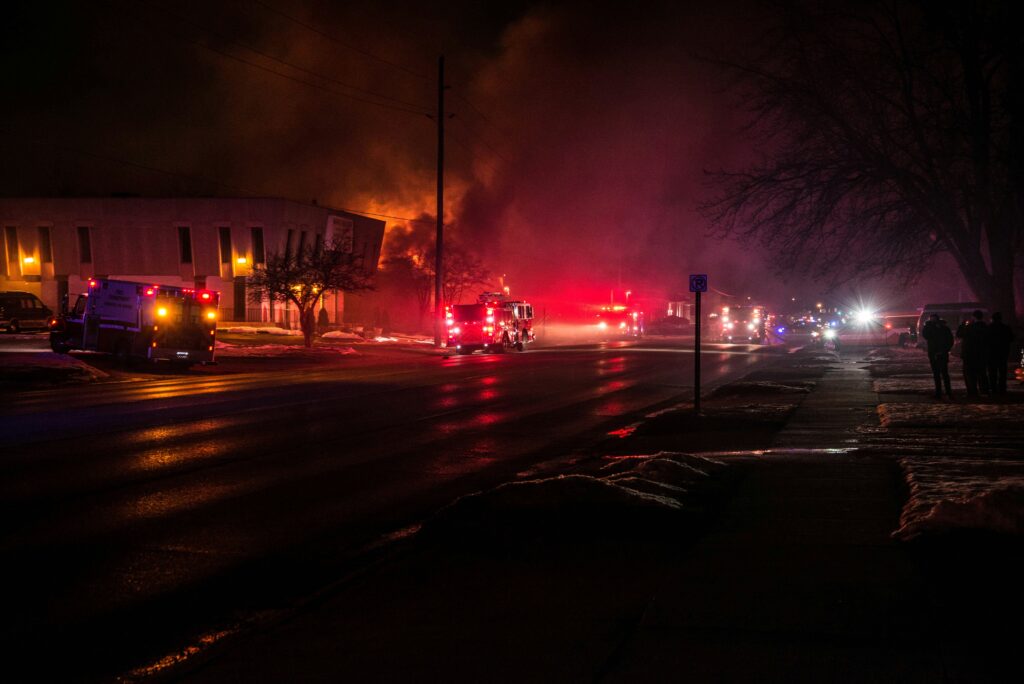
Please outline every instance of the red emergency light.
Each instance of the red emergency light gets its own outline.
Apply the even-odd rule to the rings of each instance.
[[[204,301],[208,301],[212,299],[212,293],[204,290],[199,293],[198,298]]]

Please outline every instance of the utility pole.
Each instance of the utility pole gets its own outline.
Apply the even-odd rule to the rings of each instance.
[[[695,319],[696,323],[695,330],[694,361],[694,414],[699,416],[701,412],[701,353],[700,349],[701,335],[701,290],[695,291]]]
[[[444,203],[443,199],[444,191],[444,122],[445,118],[444,101],[444,56],[440,54],[438,62],[438,96],[437,119],[437,194],[435,260],[435,288],[434,299],[435,303],[434,344],[436,348],[441,346],[445,323],[445,315],[443,297],[443,223]]]

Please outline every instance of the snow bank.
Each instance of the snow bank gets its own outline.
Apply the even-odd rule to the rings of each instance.
[[[363,337],[355,333],[340,331],[329,331],[320,336],[326,339],[335,339],[355,341],[362,341]]]
[[[235,345],[217,340],[216,347],[217,356],[228,357],[277,357],[288,356],[292,357],[301,356],[330,356],[354,354],[359,353],[351,347],[319,346],[308,348],[301,345],[283,345],[279,344],[259,345]]]
[[[808,381],[789,381],[784,384],[770,381],[741,381],[719,387],[710,394],[708,398],[717,398],[739,396],[785,394],[798,394],[809,393],[816,383]]]
[[[884,393],[933,394],[935,390],[933,376],[929,375],[900,376],[877,379],[873,382],[875,392]],[[1010,382],[1008,386],[1008,393],[1024,393],[1024,385]],[[963,385],[961,381],[958,388],[958,378],[953,377],[953,391],[963,391]]]
[[[85,383],[108,377],[108,374],[70,356],[48,352],[13,352],[0,355],[0,383],[21,385],[42,384]]]
[[[873,388],[876,393],[899,393],[922,394],[933,394],[935,390],[934,382],[931,375],[916,375],[912,376],[901,376],[877,379],[873,381]]]
[[[1024,531],[1024,460],[1012,459],[906,457],[900,461],[910,492],[910,496],[901,514],[900,528],[892,534],[896,539],[909,540],[925,535],[961,530],[980,530],[1020,536]]]
[[[676,529],[688,516],[701,510],[701,498],[718,475],[728,467],[722,462],[687,454],[663,452],[649,456],[616,457],[596,475],[569,475],[507,483],[490,490],[462,497],[435,514],[423,527],[424,534],[475,538],[485,541],[511,537],[565,535],[576,538],[587,535],[622,532],[635,535],[668,528]]]
[[[894,361],[915,362],[925,355],[922,349],[913,347],[903,348],[896,346],[887,347],[872,349],[864,359],[869,362],[879,362]]]
[[[1024,430],[1024,404],[971,404],[949,403],[883,403],[878,405],[878,413],[881,425],[885,427],[929,427],[986,428],[1001,427],[1013,430]]]
[[[288,330],[276,327],[235,326],[218,327],[219,332],[242,334],[261,334],[287,336],[302,336],[301,330]]]

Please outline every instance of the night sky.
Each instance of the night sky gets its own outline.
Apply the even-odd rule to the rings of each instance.
[[[556,300],[607,299],[609,289],[620,286],[655,297],[684,289],[688,272],[707,272],[720,290],[776,302],[795,294],[817,297],[821,288],[795,278],[783,284],[756,250],[710,238],[697,206],[708,193],[704,170],[739,167],[757,151],[741,132],[744,114],[717,68],[704,59],[756,36],[759,19],[752,2],[718,1],[703,9],[670,3],[624,4],[618,11],[583,2],[298,2],[287,0],[181,2],[16,3],[0,24],[4,105],[0,120],[0,193],[7,195],[267,195],[393,216],[433,220],[435,186],[435,121],[437,55],[445,53],[448,110],[447,218],[453,239],[474,245],[496,273],[505,272],[516,293]],[[388,219],[388,247],[431,238],[434,225]],[[956,297],[953,286],[927,298]]]

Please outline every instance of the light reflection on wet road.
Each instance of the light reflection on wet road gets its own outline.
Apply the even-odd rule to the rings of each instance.
[[[465,357],[397,356],[387,363],[339,371],[178,378],[24,394],[3,407],[0,417],[5,433],[15,435],[0,459],[0,552],[11,575],[3,594],[8,617],[0,637],[14,644],[50,643],[85,650],[96,660],[83,670],[109,673],[152,656],[178,636],[213,625],[241,609],[254,610],[309,592],[344,569],[346,554],[382,535],[414,523],[459,495],[502,482],[627,424],[631,415],[672,399],[687,399],[693,357],[662,345],[648,353],[638,345],[610,345],[515,354]],[[745,373],[766,355],[737,351],[706,355],[703,374],[708,384]],[[122,620],[144,616],[152,630],[143,636]],[[121,648],[98,654],[97,647],[117,641]],[[279,587],[267,590],[268,571]],[[89,638],[69,639],[84,628]]]

